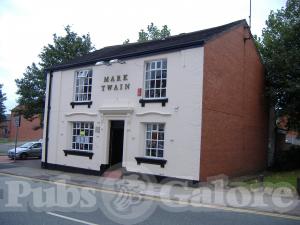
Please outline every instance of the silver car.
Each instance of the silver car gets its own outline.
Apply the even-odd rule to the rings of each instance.
[[[19,159],[25,159],[29,157],[36,157],[41,158],[42,148],[42,142],[38,142],[28,142],[16,148],[16,158]],[[14,159],[15,151],[15,149],[11,149],[9,150],[8,151],[8,156],[9,158]]]

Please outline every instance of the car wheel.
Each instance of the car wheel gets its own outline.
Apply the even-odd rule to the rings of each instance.
[[[27,159],[27,154],[26,153],[22,153],[20,156],[20,159]]]

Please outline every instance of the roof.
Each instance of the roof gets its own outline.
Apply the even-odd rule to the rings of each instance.
[[[244,19],[220,26],[198,31],[171,36],[166,38],[162,40],[157,40],[147,41],[140,43],[139,42],[120,45],[110,46],[106,47],[76,58],[66,63],[60,64],[47,69],[47,71],[54,71],[66,69],[76,67],[93,64],[99,61],[108,61],[114,59],[122,59],[143,56],[141,55],[154,54],[160,52],[170,51],[175,50],[193,47],[202,46],[209,40],[240,25],[248,25]]]

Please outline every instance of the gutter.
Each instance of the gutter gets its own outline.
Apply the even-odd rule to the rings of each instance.
[[[53,73],[54,72],[50,71],[49,83],[48,94],[47,111],[47,118],[46,129],[45,146],[45,162],[42,162],[42,166],[43,168],[47,168],[48,166],[48,150],[49,132],[49,122],[50,118],[51,102],[51,97],[52,83]],[[47,75],[47,72],[46,73]]]

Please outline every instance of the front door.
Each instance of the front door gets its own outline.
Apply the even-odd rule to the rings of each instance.
[[[110,166],[112,166],[116,164],[120,164],[120,166],[121,166],[123,155],[123,149],[124,129],[124,121],[120,120],[113,120],[112,122],[111,120],[110,133],[110,147],[109,162]]]

